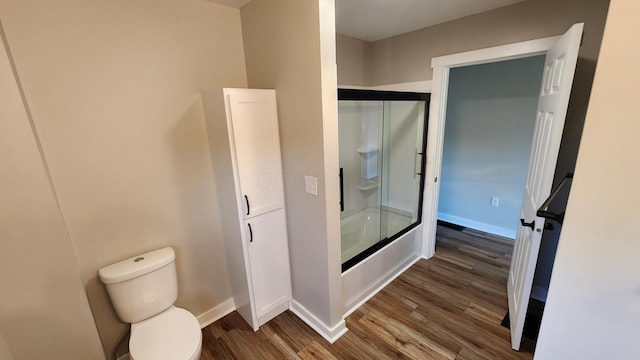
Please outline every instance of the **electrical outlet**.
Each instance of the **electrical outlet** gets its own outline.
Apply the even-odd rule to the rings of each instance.
[[[494,207],[499,207],[500,199],[499,197],[492,197],[491,200],[491,206]]]
[[[317,196],[318,192],[317,177],[310,176],[304,175],[305,192],[312,195]]]

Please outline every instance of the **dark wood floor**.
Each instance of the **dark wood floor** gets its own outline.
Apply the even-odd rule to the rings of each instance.
[[[285,312],[260,328],[255,334],[236,311],[203,329],[203,360],[216,359],[532,359],[533,344],[525,342],[523,352],[511,351],[509,339],[509,330],[499,325],[507,309],[506,284],[512,244],[506,241],[479,233],[465,232],[439,227],[436,255],[432,259],[419,261],[346,319],[349,331],[333,344],[330,344],[290,312]]]

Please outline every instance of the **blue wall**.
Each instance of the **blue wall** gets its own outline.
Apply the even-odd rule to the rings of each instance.
[[[544,55],[527,58],[451,69],[448,95],[438,215],[438,219],[508,237],[515,238],[523,190],[527,173],[539,91],[544,63]],[[499,207],[491,207],[492,196],[500,198]]]

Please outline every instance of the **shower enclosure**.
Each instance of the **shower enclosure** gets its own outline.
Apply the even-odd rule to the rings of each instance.
[[[422,198],[424,182],[423,175],[425,166],[426,128],[429,94],[345,89],[338,89],[339,152],[341,196],[341,220],[342,270],[346,271],[421,223]]]

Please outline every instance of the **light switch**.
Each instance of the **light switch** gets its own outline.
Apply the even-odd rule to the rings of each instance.
[[[316,196],[318,195],[318,192],[317,177],[310,176],[304,175],[305,191],[307,193]]]
[[[492,197],[491,200],[491,206],[494,207],[499,207],[500,202],[500,198],[498,197]]]

